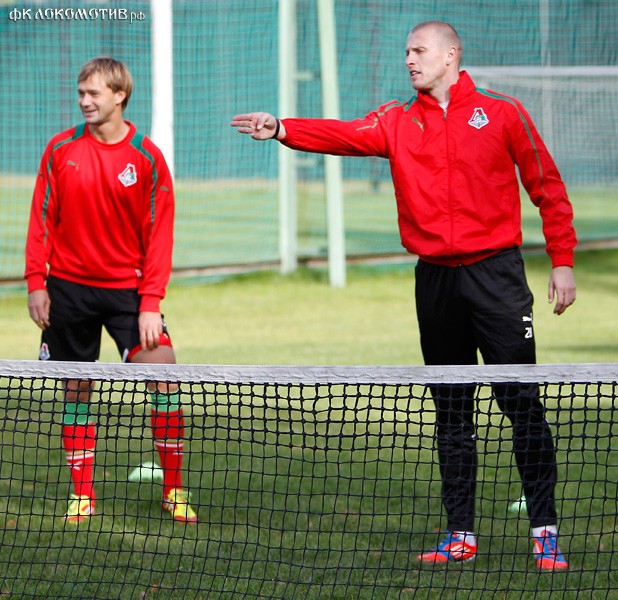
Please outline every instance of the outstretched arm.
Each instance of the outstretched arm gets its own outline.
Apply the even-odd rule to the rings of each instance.
[[[295,150],[325,154],[352,156],[373,156],[388,157],[388,126],[382,123],[382,119],[388,119],[386,109],[382,112],[372,112],[364,118],[345,121],[334,119],[312,118],[286,118],[281,120],[267,112],[257,112],[235,115],[229,125],[236,128],[239,133],[248,134],[255,140],[276,139],[289,148]]]
[[[566,266],[560,266],[552,269],[550,277],[548,293],[548,300],[551,304],[555,298],[556,302],[554,309],[554,313],[558,315],[562,314],[576,299],[576,286],[572,267]]]
[[[254,112],[246,114],[240,114],[233,117],[230,125],[237,128],[238,133],[250,134],[253,139],[259,140],[278,139],[280,140],[284,138],[286,133],[285,128],[279,119],[268,113],[264,112]]]

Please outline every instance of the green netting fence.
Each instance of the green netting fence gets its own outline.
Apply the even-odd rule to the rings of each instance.
[[[407,99],[412,95],[404,65],[404,50],[407,33],[416,22],[436,18],[451,21],[465,41],[464,64],[482,85],[519,97],[525,104],[548,143],[568,185],[575,206],[577,231],[581,240],[614,239],[618,230],[618,4],[613,0],[481,0],[446,3],[435,0],[336,0],[337,50],[342,119],[358,117],[392,98]],[[278,260],[278,144],[258,144],[238,135],[228,126],[231,115],[249,110],[278,111],[279,2],[273,0],[173,1],[174,130],[177,219],[174,265],[176,269],[274,261]],[[23,271],[23,249],[34,176],[45,144],[53,134],[81,121],[76,94],[76,75],[81,65],[94,55],[110,54],[128,63],[137,85],[126,115],[145,133],[150,134],[152,106],[152,51],[151,12],[149,1],[0,2],[0,127],[3,133],[0,143],[0,279],[20,278]],[[344,159],[346,245],[348,256],[403,253],[397,232],[394,201],[386,160],[348,158]],[[301,257],[323,257],[326,251],[325,201],[322,182],[323,158],[300,154],[298,213]],[[316,0],[297,0],[298,69],[308,75],[299,84],[298,114],[311,117],[321,115],[318,32]],[[540,222],[533,206],[524,206],[525,244],[542,244]],[[120,14],[142,14],[140,20],[121,19]],[[78,10],[88,10],[89,18],[75,18]]]

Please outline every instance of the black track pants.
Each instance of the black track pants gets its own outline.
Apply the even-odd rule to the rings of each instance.
[[[532,322],[533,298],[526,281],[522,256],[518,249],[509,249],[469,266],[445,267],[419,261],[416,270],[416,303],[424,360],[427,365],[477,364],[479,351],[486,364],[532,364],[536,361]],[[538,385],[506,383],[493,385],[493,394],[499,407],[511,422],[514,454],[522,482],[532,527],[555,524],[557,520],[554,493],[557,477],[556,456],[552,437],[539,396]],[[431,389],[436,407],[436,432],[442,482],[442,499],[447,513],[449,530],[474,531],[477,459],[474,417],[475,385],[437,385]]]

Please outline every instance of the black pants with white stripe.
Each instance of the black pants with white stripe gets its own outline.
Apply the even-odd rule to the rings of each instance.
[[[419,261],[416,268],[416,304],[423,356],[427,365],[458,365],[477,364],[479,351],[485,364],[532,364],[536,362],[535,345],[532,323],[533,298],[526,280],[523,261],[519,248],[512,248],[468,266],[446,267]],[[532,527],[557,524],[557,517],[554,493],[557,480],[556,454],[551,433],[539,395],[538,384],[503,383],[493,385],[493,395],[501,411],[511,421],[513,450],[526,497],[527,509]],[[447,513],[449,531],[474,531],[477,457],[474,417],[475,385],[433,385],[431,390],[436,408],[436,432],[442,482],[442,500]]]

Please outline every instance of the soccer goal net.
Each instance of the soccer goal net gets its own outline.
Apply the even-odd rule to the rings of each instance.
[[[618,458],[617,365],[564,365],[465,367],[260,367],[46,363],[31,361],[0,361],[1,478],[0,483],[0,589],[6,596],[24,598],[131,598],[142,597],[311,599],[332,598],[436,598],[468,593],[472,599],[495,593],[542,599],[550,593],[566,597],[612,596],[618,591],[617,504]],[[475,397],[475,436],[478,459],[476,501],[478,554],[475,561],[446,569],[418,565],[418,553],[434,546],[446,526],[437,453],[433,396],[437,385],[442,391],[466,388]],[[519,385],[537,386],[554,442],[558,468],[557,501],[561,547],[570,569],[538,575],[532,549],[526,499],[513,458],[511,425],[496,405],[496,392],[507,383],[515,391]],[[154,381],[178,385],[184,418],[182,481],[198,519],[196,525],[176,521],[162,507],[162,468],[149,425],[151,406],[147,386]],[[64,391],[75,381],[89,382],[91,420],[96,428],[93,475],[96,510],[76,523],[66,517],[75,478],[66,462],[70,457],[63,439]]]

